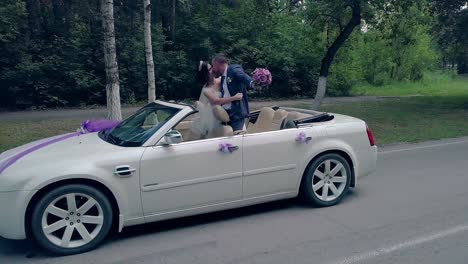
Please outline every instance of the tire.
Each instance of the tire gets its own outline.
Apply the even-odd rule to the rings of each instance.
[[[331,154],[325,154],[315,159],[305,172],[301,187],[301,194],[305,201],[319,207],[333,206],[340,202],[346,194],[348,192],[351,180],[351,171],[349,163],[340,154],[329,153]]]
[[[76,184],[72,184],[58,187],[47,193],[42,197],[33,208],[31,220],[31,232],[33,237],[41,247],[53,253],[60,255],[68,255],[81,253],[94,249],[105,239],[109,232],[112,225],[113,217],[113,213],[111,205],[108,199],[102,192],[95,188],[86,185]]]

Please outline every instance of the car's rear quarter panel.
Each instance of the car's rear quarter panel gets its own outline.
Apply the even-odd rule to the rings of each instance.
[[[366,131],[367,126],[365,122],[356,118],[344,115],[334,114],[335,118],[333,122],[335,129],[333,129],[333,133],[328,132],[328,137],[337,139],[344,142],[349,145],[354,157],[353,165],[354,165],[356,179],[357,178],[364,176],[375,170],[376,166],[377,152],[377,146],[371,146]]]
[[[375,170],[377,148],[374,146],[370,146],[366,131],[366,123],[360,119],[338,114],[334,114],[335,118],[330,121],[312,124],[308,129],[313,129],[315,137],[313,137],[308,152],[304,155],[302,176],[307,166],[311,161],[322,153],[330,151],[340,151],[346,153],[351,159],[355,177],[357,178],[366,175]]]

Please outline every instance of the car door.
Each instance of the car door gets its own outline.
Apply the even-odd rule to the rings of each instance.
[[[148,147],[143,154],[140,165],[142,203],[145,216],[156,215],[226,202],[242,199],[242,136],[235,136],[186,142],[167,146],[160,146]],[[234,148],[231,153],[226,153],[219,150],[220,144],[230,143]]]
[[[283,130],[250,134],[244,135],[244,149],[243,162],[244,172],[243,195],[244,199],[284,192],[295,191],[300,175],[300,169],[297,164],[302,160],[301,156],[305,153],[306,144],[300,144],[295,141],[296,137],[301,131],[305,131],[307,137],[311,136],[312,131],[301,129],[293,128]]]

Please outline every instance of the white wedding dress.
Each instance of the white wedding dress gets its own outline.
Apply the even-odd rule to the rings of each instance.
[[[215,96],[221,98],[221,92],[216,88],[220,86],[220,78],[214,80],[214,84],[209,86],[205,86],[202,90],[199,99],[200,104],[201,102],[201,107],[199,107],[199,111],[193,121],[192,126],[192,130],[197,133],[201,135],[202,137],[207,135],[211,131],[217,128],[222,126],[221,122],[215,118],[212,109],[212,105],[208,98],[205,94],[210,93]]]

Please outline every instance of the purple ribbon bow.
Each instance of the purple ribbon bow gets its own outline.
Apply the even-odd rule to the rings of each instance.
[[[101,119],[103,120],[87,120],[83,121],[80,129],[82,134],[88,133],[97,132],[104,130],[113,128],[117,126],[120,122],[111,120]]]
[[[233,145],[229,143],[221,143],[219,144],[219,148],[218,150],[224,153],[232,153],[231,147],[232,149]]]
[[[295,141],[298,143],[304,143],[308,144],[311,139],[311,137],[307,137],[305,133],[304,132],[301,132],[296,136]]]

